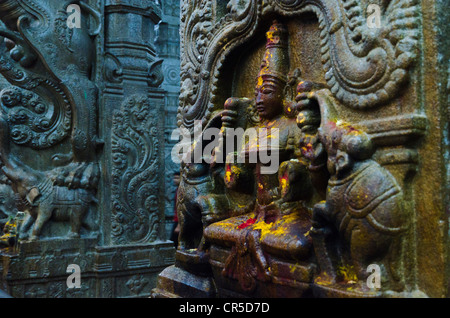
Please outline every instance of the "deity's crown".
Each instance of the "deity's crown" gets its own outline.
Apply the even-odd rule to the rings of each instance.
[[[284,25],[275,20],[266,34],[266,48],[263,60],[261,64],[260,71],[258,75],[258,86],[262,85],[262,81],[280,81],[285,84],[287,81],[287,76],[289,68],[288,43],[288,32]]]

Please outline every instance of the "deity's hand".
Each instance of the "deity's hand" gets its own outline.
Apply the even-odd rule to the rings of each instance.
[[[245,163],[241,163],[240,161],[242,158],[238,159],[239,155],[235,152],[232,152],[227,155],[224,172],[224,181],[225,185],[228,189],[243,193],[253,193],[254,175],[253,170],[248,168]]]
[[[304,134],[300,140],[299,146],[301,150],[302,155],[311,162],[312,165],[319,165],[323,164],[326,160],[326,154],[325,149],[320,141],[319,136],[316,134],[313,135],[309,134]]]
[[[301,110],[307,108],[310,103],[310,100],[313,94],[311,91],[312,86],[311,82],[300,82],[298,86],[297,87],[297,95],[295,98],[296,102],[297,102],[296,106],[298,110]]]
[[[226,160],[225,171],[224,180],[225,184],[228,189],[236,189],[239,182],[239,177],[242,171],[236,163],[237,155],[236,153],[229,153],[227,156]]]
[[[238,114],[237,110],[239,106],[240,100],[237,98],[228,98],[225,103],[224,106],[224,110],[222,113],[221,120],[222,118],[223,127],[233,127],[235,124]]]
[[[297,95],[295,99],[297,103],[296,107],[297,107],[298,110],[307,109],[311,101],[311,100],[314,96],[314,92],[319,89],[323,88],[322,84],[309,81],[301,81],[297,86]]]
[[[297,88],[296,105],[295,107],[298,113],[296,121],[299,128],[301,129],[302,133],[315,134],[321,122],[321,118],[320,111],[319,107],[315,98],[315,91],[312,91],[313,89],[318,88],[317,84],[310,82],[300,82]]]

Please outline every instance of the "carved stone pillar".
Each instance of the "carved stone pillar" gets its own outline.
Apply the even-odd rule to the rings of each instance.
[[[183,162],[181,189],[178,200],[181,234],[175,264],[162,272],[153,295],[157,297],[227,296],[274,297],[393,297],[448,296],[448,177],[448,103],[447,97],[449,37],[447,23],[437,17],[444,5],[439,1],[429,0],[366,1],[329,0],[211,1],[182,1],[181,8],[181,87],[178,125],[191,131],[193,136],[196,121],[202,122],[202,133],[192,144],[191,153],[204,152],[213,128],[219,130],[219,139],[224,140],[231,128],[246,130],[280,128],[279,150],[283,153],[277,173],[263,176],[264,161],[235,163],[232,156],[262,152],[261,140],[244,142],[242,147],[220,148],[212,157],[204,153],[201,162]],[[229,161],[219,163],[217,153],[224,153]]]
[[[173,246],[166,238],[164,227],[164,98],[162,64],[154,44],[156,26],[162,18],[159,2],[126,0],[57,1],[16,1],[0,0],[0,36],[4,37],[0,45],[0,72],[10,84],[1,86],[0,152],[4,183],[15,192],[18,214],[11,209],[4,212],[13,218],[5,228],[2,238],[3,246],[10,246],[2,250],[2,286],[14,297],[142,297],[150,295],[158,271],[173,262]],[[68,264],[79,265],[81,272],[81,287],[73,289],[66,285]],[[70,27],[68,21],[74,18],[80,20],[80,26]]]
[[[164,130],[165,142],[165,181],[166,185],[165,198],[165,206],[166,228],[169,239],[173,228],[174,210],[176,185],[174,181],[174,174],[179,171],[179,166],[175,164],[171,157],[171,151],[177,141],[172,139],[172,133],[177,128],[176,119],[180,88],[180,81],[179,77],[180,69],[180,39],[179,35],[180,13],[180,1],[168,0],[161,2],[162,12],[162,19],[157,28],[156,46],[158,47],[159,56],[165,60],[162,65],[162,69],[164,76],[164,80],[161,86],[166,92],[165,99],[165,126]]]

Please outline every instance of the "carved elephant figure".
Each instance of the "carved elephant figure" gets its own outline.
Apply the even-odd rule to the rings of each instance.
[[[224,194],[213,194],[213,182],[212,178],[209,174],[207,164],[193,164],[183,165],[183,171],[176,201],[178,217],[180,225],[179,242],[178,248],[182,250],[197,248],[202,249],[204,244],[203,231],[205,227],[214,222],[224,218],[221,211],[227,211],[228,201]]]
[[[182,168],[181,179],[177,197],[177,212],[180,225],[179,242],[178,249],[184,250],[197,248],[200,251],[206,248],[203,233],[204,228],[213,223],[224,219],[230,216],[230,201],[228,198],[233,187],[225,181],[226,170],[230,166],[225,164],[227,153],[224,151],[217,153],[207,154],[201,157],[201,162],[195,162],[195,154],[201,150],[203,152],[206,145],[211,141],[202,134],[200,136],[202,142],[195,141],[184,159],[190,158],[190,162],[182,162]],[[213,116],[202,132],[204,132],[209,129],[216,129],[217,132],[228,117],[230,112],[226,109]],[[209,155],[211,155],[209,164],[204,158]],[[247,101],[242,102],[242,107],[247,106]],[[223,155],[222,161],[216,159]]]
[[[55,221],[70,221],[71,225],[70,237],[79,237],[82,223],[90,230],[95,230],[96,225],[83,221],[92,201],[96,203],[95,192],[99,178],[99,172],[98,165],[94,163],[86,164],[75,163],[45,172],[32,169],[24,164],[15,156],[10,153],[10,136],[8,124],[4,116],[0,116],[0,151],[1,171],[9,181],[13,191],[19,199],[17,209],[29,213],[29,217],[25,220],[21,230],[20,237],[25,238],[30,227],[34,224],[30,240],[36,240],[39,236],[43,226],[52,216]]]
[[[25,199],[29,206],[29,216],[25,221],[21,229],[21,238],[26,238],[29,229],[33,225],[31,234],[28,240],[33,241],[39,238],[42,228],[50,219],[57,221],[70,222],[71,227],[68,236],[70,238],[79,238],[82,224],[90,230],[94,226],[84,220],[92,202],[96,202],[96,199],[91,191],[81,188],[71,189],[67,187],[56,186],[52,184],[51,180],[46,180],[44,183],[32,188],[28,193]]]
[[[399,259],[401,252],[401,237],[407,225],[407,220],[403,206],[403,193],[395,178],[384,168],[372,159],[373,147],[370,139],[367,134],[350,126],[337,126],[321,130],[320,135],[321,140],[327,150],[328,158],[328,169],[331,175],[328,185],[326,201],[318,204],[314,207],[312,219],[313,228],[312,232],[316,253],[322,272],[326,272],[336,279],[336,266],[349,265],[354,267],[358,280],[362,280],[368,275],[366,271],[369,264],[382,265],[391,278],[398,280],[398,273]],[[328,239],[333,232],[338,234],[337,239]],[[336,259],[340,258],[342,263],[337,265]]]

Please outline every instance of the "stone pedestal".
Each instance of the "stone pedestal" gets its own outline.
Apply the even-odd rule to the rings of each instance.
[[[16,248],[16,253],[8,253],[4,252],[1,256],[1,267],[3,275],[1,279],[2,289],[8,292],[13,298],[116,298],[149,297],[151,290],[156,284],[156,279],[159,272],[169,264],[173,263],[173,249],[171,243],[150,243],[141,245],[105,247],[98,246],[96,239],[73,240],[57,239],[50,239],[38,242],[20,243]],[[67,269],[70,264],[78,265],[80,269],[80,288],[71,288],[67,283],[74,281],[69,278],[73,271]]]
[[[109,298],[148,297],[152,288],[156,285],[156,278],[161,269],[173,262],[173,251],[171,243],[151,243],[138,246],[128,246],[98,247],[96,239],[73,240],[51,239],[39,242],[23,243],[19,244],[15,253],[8,253],[4,252],[1,256],[2,260],[2,289],[8,292],[11,296],[19,298],[83,298],[90,297]],[[80,269],[80,288],[68,286],[68,280],[73,281],[69,277],[73,272],[67,268],[70,264],[78,265]]]
[[[202,253],[183,251],[177,251],[175,265],[169,267],[159,274],[156,288],[152,290],[152,298],[163,298],[184,297],[188,295],[193,298],[212,298],[217,296],[217,291],[212,276],[212,272],[208,260],[208,256]]]
[[[212,298],[216,296],[216,293],[213,281],[211,277],[204,277],[193,274],[174,265],[165,269],[158,276],[158,283],[156,288],[152,290],[152,298],[176,298],[189,296],[189,298]]]

